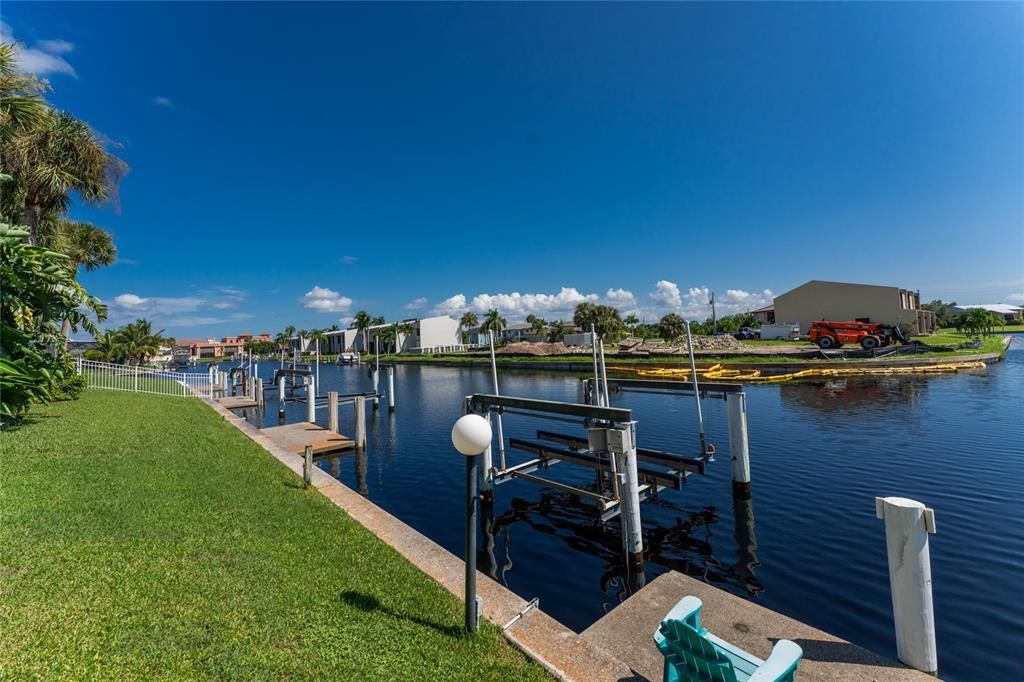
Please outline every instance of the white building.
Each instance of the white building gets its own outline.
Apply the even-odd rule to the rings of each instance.
[[[951,306],[951,309],[959,313],[962,313],[971,308],[981,308],[1002,317],[1005,322],[1010,322],[1024,319],[1024,308],[1012,305],[999,303],[1001,304],[981,304],[961,305]]]
[[[461,344],[458,321],[448,316],[437,316],[428,318],[403,320],[397,323],[388,323],[369,327],[363,332],[355,328],[326,332],[327,342],[321,344],[321,353],[335,354],[348,351],[357,352],[371,352],[375,350],[377,338],[383,331],[397,324],[401,327],[408,326],[412,330],[407,333],[399,333],[397,337],[397,349],[399,353],[420,352],[430,352],[435,349],[450,349]],[[392,351],[391,341],[381,337],[380,342],[381,353]],[[307,343],[306,352],[312,349]],[[292,340],[297,344],[297,338]]]

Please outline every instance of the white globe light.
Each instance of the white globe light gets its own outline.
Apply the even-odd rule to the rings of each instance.
[[[458,419],[453,428],[451,437],[454,447],[462,454],[468,456],[475,456],[481,454],[490,446],[492,439],[492,430],[490,424],[483,417],[473,414],[469,414]]]

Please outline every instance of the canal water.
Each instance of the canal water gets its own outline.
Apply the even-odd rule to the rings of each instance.
[[[731,496],[725,404],[715,399],[703,402],[709,437],[720,452],[704,476],[692,476],[681,491],[664,491],[658,499],[642,505],[646,566],[644,575],[625,575],[617,520],[603,528],[596,524],[593,506],[553,489],[518,479],[497,487],[480,545],[479,567],[526,599],[539,597],[542,610],[580,632],[645,582],[670,569],[686,573],[894,659],[895,651],[883,526],[874,514],[876,496],[906,496],[934,508],[938,533],[930,537],[941,676],[948,680],[1023,679],[1017,659],[1024,641],[1024,608],[1020,597],[1024,571],[1024,522],[1020,510],[1024,477],[1024,338],[1016,337],[1004,361],[983,369],[949,376],[895,376],[747,387],[753,500],[737,503]],[[450,430],[467,394],[492,392],[490,374],[484,370],[402,365],[396,369],[397,412],[368,410],[368,454],[319,463],[322,468],[460,557],[463,550],[464,460],[450,445]],[[687,454],[698,452],[692,398],[626,392],[612,397],[612,405],[632,408],[640,446]],[[502,372],[502,394],[565,401],[580,401],[578,378],[563,374]],[[319,393],[370,391],[367,368],[321,365]],[[508,414],[504,420],[505,437],[533,438],[537,428],[582,434],[581,428]],[[542,474],[569,484],[587,486],[594,482],[594,472],[563,463]],[[305,419],[305,404],[287,404],[287,422]],[[342,407],[342,432],[353,434],[352,406]],[[277,424],[277,401],[267,394],[268,426]],[[278,363],[262,363],[258,375],[268,379]],[[529,454],[508,450],[509,463],[527,460]],[[321,408],[317,421],[326,425],[327,413]],[[262,416],[253,411],[245,416],[258,423]]]

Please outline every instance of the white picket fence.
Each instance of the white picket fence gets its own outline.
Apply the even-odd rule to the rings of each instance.
[[[78,374],[86,377],[89,387],[110,390],[180,397],[191,397],[208,398],[212,396],[211,374],[178,372],[80,359],[76,362]]]

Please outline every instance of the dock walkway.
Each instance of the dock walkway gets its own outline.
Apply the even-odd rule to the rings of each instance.
[[[355,448],[355,442],[346,436],[331,431],[314,423],[308,422],[299,422],[286,425],[261,429],[260,432],[267,437],[276,445],[286,450],[300,455],[304,454],[306,445],[312,445],[314,457]]]
[[[660,576],[584,631],[581,636],[625,663],[637,673],[649,680],[661,680],[664,660],[653,642],[652,635],[663,617],[683,596],[694,595],[703,601],[702,625],[717,636],[763,659],[768,658],[776,640],[791,639],[803,649],[804,654],[797,669],[797,679],[801,682],[934,682],[937,678],[884,658],[834,636],[675,571]]]
[[[228,409],[239,409],[259,406],[256,400],[247,396],[227,396],[225,397],[217,398],[215,399],[217,403]]]

